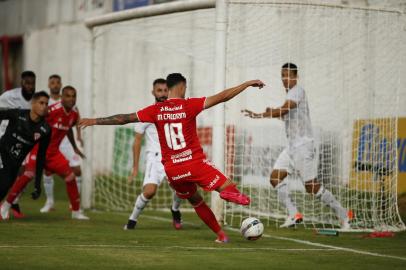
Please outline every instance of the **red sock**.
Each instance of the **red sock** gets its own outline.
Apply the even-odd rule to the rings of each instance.
[[[16,181],[13,185],[6,200],[7,200],[8,203],[12,204],[15,199],[23,190],[30,181],[33,178],[24,174],[19,177],[18,177]]]
[[[201,201],[197,206],[193,206],[197,214],[212,231],[217,234],[221,231],[221,228],[216,219],[214,214],[204,201]]]
[[[67,181],[65,180],[67,192],[70,202],[71,206],[73,211],[78,211],[80,207],[80,201],[79,194],[75,177],[73,177],[73,180]]]

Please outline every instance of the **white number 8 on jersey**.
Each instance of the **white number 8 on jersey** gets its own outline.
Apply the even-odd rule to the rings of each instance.
[[[166,140],[168,147],[174,150],[179,150],[186,147],[186,143],[183,135],[182,128],[182,123],[165,123],[164,128]]]

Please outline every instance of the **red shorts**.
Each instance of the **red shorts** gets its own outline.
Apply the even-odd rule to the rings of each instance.
[[[227,181],[227,177],[216,168],[207,160],[203,160],[197,161],[184,165],[180,166],[175,166],[164,169],[166,173],[168,178],[169,184],[176,192],[179,198],[185,199],[189,198],[195,194],[197,190],[197,185],[207,191],[211,191],[215,190],[221,186]]]
[[[71,174],[72,170],[69,165],[69,161],[67,161],[63,154],[59,151],[52,153],[47,153],[44,168],[47,173],[56,174],[60,176],[65,177]],[[34,149],[27,157],[27,162],[25,166],[25,170],[35,171],[36,169],[37,149]]]

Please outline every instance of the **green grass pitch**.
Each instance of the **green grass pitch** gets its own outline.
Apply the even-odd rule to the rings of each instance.
[[[236,230],[227,229],[231,242],[227,244],[214,244],[215,235],[191,212],[184,213],[184,229],[176,232],[172,227],[169,212],[147,210],[140,218],[135,231],[123,231],[123,226],[126,222],[129,213],[117,213],[93,211],[87,211],[91,221],[71,221],[63,183],[57,180],[57,194],[56,211],[49,214],[40,214],[39,210],[44,201],[44,196],[38,201],[32,201],[26,193],[20,204],[26,215],[24,220],[0,221],[0,269],[94,269],[98,270],[107,269],[278,269],[358,269],[406,269],[406,233],[397,233],[394,238],[364,239],[361,234],[347,233],[336,237],[315,235],[312,230],[299,229],[298,230],[265,228],[266,237],[254,242],[245,241]]]

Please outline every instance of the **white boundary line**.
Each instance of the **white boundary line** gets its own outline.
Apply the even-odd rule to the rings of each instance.
[[[306,240],[302,240],[293,238],[277,236],[267,235],[269,234],[263,234],[263,237],[273,239],[288,241],[307,245],[312,246],[319,247],[323,249],[327,249],[341,251],[370,256],[377,257],[387,258],[399,260],[406,261],[406,257],[402,257],[398,256],[381,254],[377,253],[360,250],[350,248],[340,247],[336,246],[313,242]],[[172,220],[167,218],[159,217],[154,216],[144,215],[144,217],[148,217],[150,219],[171,222]],[[234,228],[228,227],[224,227],[224,229],[235,232],[239,232],[239,230]],[[193,223],[187,222],[182,222],[189,225],[196,226],[198,225]],[[274,250],[279,250],[278,248]]]
[[[154,249],[171,249],[194,250],[217,250],[240,251],[257,251],[261,250],[270,251],[334,251],[334,249],[318,248],[299,249],[295,248],[290,249],[286,248],[283,249],[262,247],[258,248],[253,247],[241,248],[232,248],[224,246],[218,247],[213,247],[179,246],[164,246],[142,245],[102,245],[104,244],[96,245],[83,245],[80,244],[76,245],[0,245],[0,249],[17,248],[79,248],[115,248],[138,249],[145,249],[149,248]]]
[[[319,247],[317,248],[302,249],[292,248],[293,249],[264,247],[254,248],[250,247],[244,248],[235,248],[223,246],[219,247],[203,247],[171,246],[128,245],[79,245],[26,245],[0,245],[0,249],[11,248],[53,248],[57,247],[76,248],[132,248],[136,249],[141,248],[150,248],[173,249],[196,250],[217,250],[252,251],[259,250],[282,251],[340,251],[358,254],[399,260],[406,261],[406,257],[395,256],[376,253],[354,249],[341,247],[303,240],[287,237],[275,236],[264,234],[263,237],[273,239],[288,241],[316,247]],[[172,219],[162,217],[147,215],[143,215],[143,217],[159,221],[168,222],[172,222]],[[190,222],[183,222],[183,223],[193,227],[201,227],[200,225]],[[225,227],[226,230],[240,233],[239,230],[234,228]]]
[[[274,236],[264,234],[263,237],[273,239],[289,241],[307,245],[320,247],[323,248],[327,248],[331,250],[335,250],[354,253],[359,254],[372,256],[377,257],[381,257],[401,260],[406,261],[406,257],[402,257],[398,256],[381,254],[372,252],[365,251],[349,248],[341,247],[330,245],[314,242],[286,237]],[[238,232],[239,232],[239,230],[234,228],[227,228],[227,230]]]

